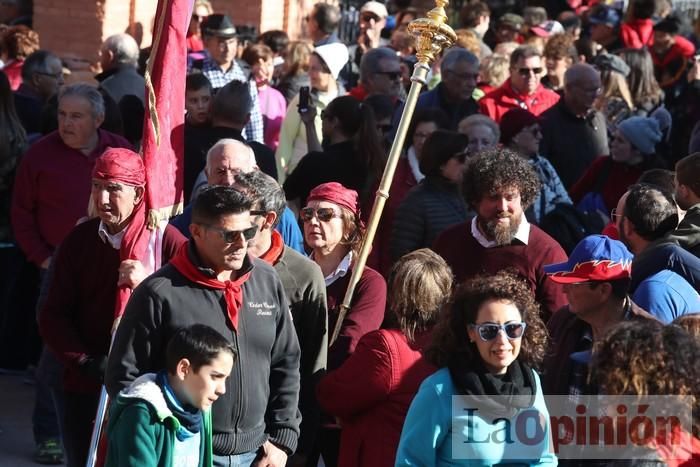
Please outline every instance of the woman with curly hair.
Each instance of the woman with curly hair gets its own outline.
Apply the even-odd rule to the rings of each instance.
[[[433,466],[515,464],[520,465],[556,465],[556,458],[550,449],[550,434],[549,415],[545,405],[539,377],[535,371],[543,359],[547,342],[546,330],[539,316],[539,308],[527,286],[515,276],[508,273],[499,273],[493,276],[477,276],[464,284],[444,311],[426,354],[427,359],[440,369],[424,381],[412,403],[405,421],[397,454],[396,466],[410,465]],[[523,412],[536,415],[541,441],[529,446],[519,441],[509,427],[522,421]],[[453,396],[461,396],[459,410],[453,407]],[[510,438],[513,443],[499,442],[504,436]],[[467,443],[468,439],[489,441]]]
[[[342,429],[339,467],[393,467],[404,420],[410,404],[423,380],[435,371],[434,367],[422,357],[422,351],[430,341],[431,331],[441,308],[449,298],[452,287],[452,273],[444,260],[429,249],[421,249],[403,256],[394,266],[390,274],[388,304],[397,326],[391,329],[383,329],[371,332],[361,338],[355,351],[341,367],[325,376],[318,385],[318,399],[321,406],[329,413],[341,419]]]
[[[364,238],[364,226],[360,218],[358,193],[336,182],[322,184],[313,189],[307,199],[305,207],[300,210],[305,242],[311,250],[310,258],[319,265],[325,278],[328,310],[328,324],[329,336],[333,335],[334,329],[339,326],[338,339],[328,348],[328,370],[336,370],[354,351],[360,338],[367,333],[379,329],[383,321],[386,301],[386,284],[382,276],[375,270],[365,267],[357,285],[350,307],[343,321],[338,323],[339,313],[349,282],[355,262]],[[341,430],[332,417],[326,415],[323,419],[317,438],[317,448],[323,456],[326,466],[335,466],[337,462]]]
[[[654,465],[674,467],[696,465],[700,460],[700,398],[696,395],[700,384],[700,342],[679,325],[665,326],[654,320],[625,321],[608,333],[604,339],[595,345],[593,354],[591,378],[601,394],[620,396],[684,396],[689,398],[693,411],[693,420],[686,420],[692,427],[692,432],[685,431],[675,425],[669,433],[661,433],[645,443],[649,450],[645,466]]]

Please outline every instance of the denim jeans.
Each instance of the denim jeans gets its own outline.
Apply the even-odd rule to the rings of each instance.
[[[213,467],[250,467],[258,456],[258,450],[257,450],[235,455],[213,455]]]

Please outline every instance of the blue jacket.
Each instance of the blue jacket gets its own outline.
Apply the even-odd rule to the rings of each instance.
[[[541,184],[541,188],[530,207],[525,212],[526,217],[529,222],[538,225],[545,216],[547,214],[556,208],[557,204],[573,204],[556,171],[549,161],[543,157],[538,155],[533,158],[528,159],[528,161],[539,177]]]
[[[276,229],[281,235],[286,245],[300,253],[306,255],[304,248],[304,242],[302,234],[295,217],[293,213],[289,208],[285,208]],[[191,222],[192,212],[192,205],[191,203],[184,208],[183,213],[169,221],[175,227],[188,239],[191,237],[189,226]]]
[[[643,280],[636,288],[632,296],[634,302],[665,324],[669,323],[680,316],[687,314],[700,312],[700,297],[697,291],[681,276],[670,270],[662,270]]]
[[[494,425],[477,414],[459,410],[459,415],[454,416],[453,397],[458,394],[447,368],[442,368],[428,378],[423,382],[410,407],[404,424],[396,459],[396,466],[489,466],[500,463],[511,464],[557,466],[557,458],[550,450],[550,436],[549,415],[544,399],[538,374],[534,374],[537,387],[535,403],[528,411],[534,410],[547,421],[542,442],[529,447],[517,442],[514,433],[512,436],[513,444],[498,443],[490,441],[476,442],[487,438],[491,433],[502,439],[505,424],[501,422]],[[511,433],[515,431],[515,421],[527,411],[521,410],[512,420]],[[460,446],[459,451],[453,451],[453,446]],[[453,431],[454,427],[460,427],[459,432]]]

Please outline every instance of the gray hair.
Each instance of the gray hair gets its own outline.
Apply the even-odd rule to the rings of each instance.
[[[131,36],[124,33],[109,36],[103,43],[103,48],[111,52],[114,56],[114,63],[118,65],[127,65],[135,67],[138,65],[139,53],[140,53],[138,45],[135,39]]]
[[[66,97],[80,97],[88,101],[91,108],[91,112],[94,118],[105,115],[105,104],[103,96],[96,87],[86,83],[77,83],[61,87],[58,98],[59,104],[62,99]]]
[[[266,212],[275,212],[277,216],[274,227],[276,226],[287,206],[285,193],[283,189],[275,179],[259,170],[255,170],[248,173],[240,173],[235,175],[235,183],[243,189],[248,197],[253,202],[253,207]]]
[[[251,147],[244,142],[235,139],[229,138],[225,138],[217,141],[207,152],[206,157],[205,171],[207,171],[210,166],[211,159],[215,156],[219,154],[224,147],[230,145],[243,149],[247,151],[249,155],[249,161],[251,166],[255,167],[256,165],[255,155]]]
[[[495,138],[496,144],[500,139],[500,129],[498,124],[494,120],[489,117],[482,114],[474,114],[467,117],[460,121],[459,127],[467,130],[470,128],[477,126],[485,126],[491,130]]]
[[[61,62],[60,58],[54,54],[46,50],[37,50],[31,54],[26,58],[22,67],[21,74],[23,81],[30,81],[35,73],[44,73],[48,72],[48,63],[53,60]]]
[[[253,102],[248,82],[236,81],[231,81],[217,91],[212,104],[211,113],[213,120],[221,120],[243,125],[245,124],[252,110]]]
[[[378,47],[370,50],[362,56],[360,67],[360,80],[364,80],[371,75],[379,71],[379,63],[381,60],[388,59],[399,61],[396,51],[387,47]]]
[[[440,66],[441,73],[453,70],[458,63],[465,62],[471,65],[479,66],[479,58],[471,52],[461,47],[454,47],[447,50],[442,59]]]

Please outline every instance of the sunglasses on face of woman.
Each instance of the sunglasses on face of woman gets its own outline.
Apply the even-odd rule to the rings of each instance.
[[[522,322],[511,323],[502,324],[488,323],[471,325],[472,328],[476,330],[482,341],[487,342],[495,339],[502,330],[509,339],[520,339],[522,336],[526,327],[526,323]]]

